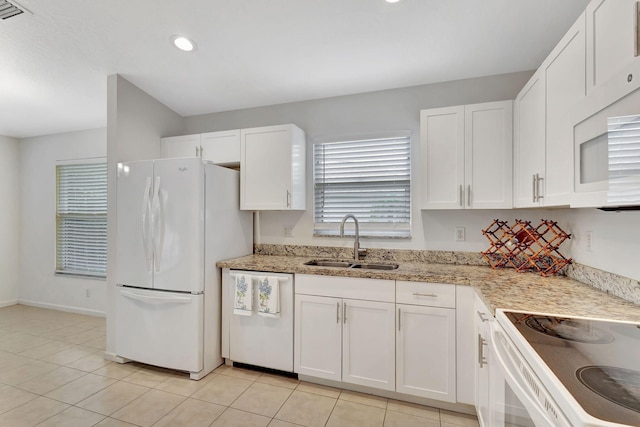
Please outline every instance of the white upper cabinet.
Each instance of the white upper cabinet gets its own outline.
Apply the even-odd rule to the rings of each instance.
[[[163,158],[188,157],[198,157],[210,161],[215,164],[237,166],[240,162],[240,130],[230,130],[228,131],[222,131],[172,137],[161,138],[161,154]]]
[[[572,191],[573,169],[573,123],[571,113],[579,102],[584,99],[586,95],[585,84],[586,80],[585,63],[585,18],[583,13],[545,61],[544,65],[546,85],[546,141],[545,146],[546,168],[543,205],[548,206],[559,206],[569,204]]]
[[[638,61],[636,54],[638,42],[636,24],[636,17],[638,13],[636,0],[592,0],[586,8],[586,26],[588,32],[587,43],[587,87],[589,91],[611,80],[616,81],[619,86],[626,86],[629,73],[629,67]],[[640,75],[634,77],[640,78]]]
[[[161,138],[161,154],[162,158],[196,157],[200,157],[200,148],[201,134],[194,134],[192,135],[186,135]]]
[[[425,110],[421,110],[421,140],[422,192],[421,205],[422,209],[497,209],[512,208],[512,100]]]
[[[200,155],[204,160],[208,160],[216,164],[223,165],[238,165],[240,162],[240,130],[231,130],[227,131],[211,132],[201,134],[200,151]]]
[[[240,165],[241,173],[241,210],[305,210],[305,169],[306,161],[305,157],[306,141],[304,132],[294,124],[282,125],[245,129],[241,131]]]
[[[515,208],[570,205],[573,171],[573,124],[570,113],[579,101],[585,97],[585,18],[583,13],[516,97],[514,109],[515,147]]]
[[[538,70],[517,96],[515,102],[515,174],[516,178],[515,207],[525,207],[540,206],[540,200],[544,197],[540,190],[540,182],[544,181],[545,169],[545,86],[543,70]]]

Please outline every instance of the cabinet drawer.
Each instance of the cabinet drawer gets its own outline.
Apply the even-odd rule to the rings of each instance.
[[[297,274],[295,276],[295,294],[301,294],[365,300],[387,302],[394,302],[395,297],[394,292],[394,286],[395,282],[391,280],[360,278],[351,278],[335,276],[328,276]]]
[[[449,284],[427,283],[422,282],[396,281],[396,303],[401,304],[407,304],[440,307],[455,308],[455,296],[456,286]]]

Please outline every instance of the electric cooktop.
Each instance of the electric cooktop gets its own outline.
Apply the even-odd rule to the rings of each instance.
[[[595,418],[616,423],[640,426],[640,324],[613,322],[602,320],[549,316],[504,311],[505,315],[586,412]]]

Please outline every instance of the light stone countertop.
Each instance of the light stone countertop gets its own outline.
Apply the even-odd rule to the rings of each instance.
[[[259,255],[255,254],[216,263],[218,267],[242,270],[335,276],[414,281],[472,286],[478,291],[487,305],[493,310],[499,308],[571,316],[583,316],[627,321],[640,322],[640,306],[564,276],[544,277],[531,273],[518,273],[511,269],[493,269],[486,266],[426,263],[422,262],[398,262],[399,268],[395,270],[373,270],[310,266],[304,264],[315,257],[303,256]]]

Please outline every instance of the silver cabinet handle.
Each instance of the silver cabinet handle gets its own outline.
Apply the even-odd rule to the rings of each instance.
[[[478,311],[477,312],[477,313],[482,322],[485,322],[489,320],[486,316],[485,318],[485,313]]]
[[[199,147],[196,146],[195,149],[195,156],[198,157],[199,157]]]
[[[336,320],[339,325],[340,322],[340,302],[337,302],[336,316]]]
[[[536,188],[537,200],[540,201],[540,199],[545,198],[543,197],[545,196],[541,195],[540,186],[540,181],[543,181],[544,179],[544,178],[539,176],[539,174],[536,174],[537,181],[536,184]]]
[[[481,334],[478,334],[478,361],[480,368],[481,368],[488,363],[487,362],[485,355],[484,357],[484,348],[487,344],[486,340],[483,339]]]
[[[469,184],[467,187],[467,206],[470,207],[471,207],[471,187]]]
[[[463,185],[459,185],[459,205],[462,207],[464,203],[464,200]]]
[[[537,200],[536,195],[536,190],[537,186],[536,185],[537,181],[536,178],[536,174],[533,174],[533,179],[532,184],[533,182],[532,189],[532,201],[534,204]]]
[[[401,329],[401,308],[398,308],[398,331],[402,330]]]
[[[347,320],[347,305],[345,301],[343,304],[343,323],[346,324]]]
[[[287,190],[286,195],[286,207],[291,207],[291,194],[289,190]]]
[[[436,294],[428,294],[416,292],[414,292],[413,295],[417,297],[427,297],[436,298],[439,296]]]

